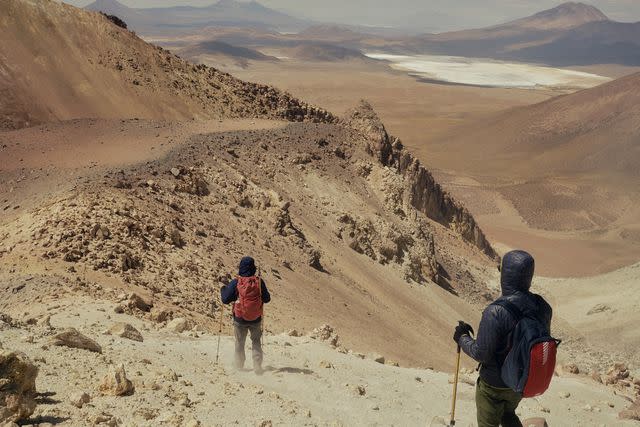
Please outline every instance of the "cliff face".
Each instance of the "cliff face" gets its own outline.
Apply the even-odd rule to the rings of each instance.
[[[470,212],[443,189],[436,181],[431,173],[409,152],[405,150],[399,139],[388,135],[384,126],[372,107],[365,101],[361,101],[360,105],[349,112],[343,120],[344,124],[363,134],[369,142],[367,151],[383,165],[397,170],[407,181],[410,187],[410,202],[413,207],[431,219],[458,233],[464,240],[478,247],[489,257],[495,259],[499,258]]]

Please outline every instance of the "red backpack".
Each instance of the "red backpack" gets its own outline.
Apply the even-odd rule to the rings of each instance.
[[[238,298],[234,305],[234,315],[239,318],[249,321],[254,321],[261,317],[263,313],[263,305],[261,291],[261,279],[256,276],[252,276],[248,277],[237,277],[237,286]]]
[[[550,336],[548,329],[539,319],[524,314],[516,305],[509,301],[499,299],[492,304],[501,306],[511,313],[515,318],[517,323],[510,339],[510,348],[501,368],[501,377],[505,384],[525,398],[539,396],[547,390],[554,374],[556,359],[557,348],[561,341]]]

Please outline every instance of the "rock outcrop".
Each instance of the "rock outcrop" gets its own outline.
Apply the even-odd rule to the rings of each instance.
[[[109,334],[136,341],[143,342],[143,337],[141,333],[137,329],[131,325],[127,323],[122,322],[118,322],[108,329]]]
[[[173,332],[180,333],[185,331],[191,329],[192,325],[191,324],[187,319],[183,318],[175,318],[168,323],[166,327],[169,330]]]
[[[417,158],[406,150],[400,140],[389,135],[381,121],[371,106],[365,101],[361,101],[360,105],[348,113],[343,123],[366,137],[369,143],[366,150],[383,165],[394,169],[408,180],[410,188],[410,202],[413,207],[431,219],[440,223],[456,232],[466,241],[476,246],[491,258],[497,259],[498,255],[493,248],[469,211],[442,188],[436,181],[433,176],[420,162]]]
[[[101,383],[99,389],[104,394],[118,396],[130,395],[134,392],[134,388],[133,384],[126,376],[124,365],[120,364],[121,365],[110,365],[108,373],[106,374]]]
[[[619,413],[619,419],[627,419],[631,420],[640,421],[640,398],[637,398],[635,402],[628,408],[624,410]]]
[[[310,338],[329,343],[333,347],[337,347],[339,342],[339,337],[334,328],[327,324],[324,324],[317,328],[312,331],[310,335]]]
[[[102,349],[100,345],[93,340],[80,333],[74,328],[69,328],[55,335],[50,341],[51,345],[58,346],[64,346],[68,347],[87,350],[93,352],[102,353]]]
[[[36,385],[35,383],[38,372],[38,368],[24,353],[7,351],[2,351],[0,354],[0,424],[9,423],[14,423],[27,418],[32,415],[36,407]]]
[[[380,219],[373,221],[345,213],[338,218],[338,222],[342,225],[338,232],[338,237],[346,241],[351,249],[383,264],[394,263],[402,266],[405,279],[420,283],[427,279],[436,281],[438,267],[435,258],[435,246],[432,233],[428,232],[429,228],[425,223],[415,228],[403,223],[397,224],[389,224]]]

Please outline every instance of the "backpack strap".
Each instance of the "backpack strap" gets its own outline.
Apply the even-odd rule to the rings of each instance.
[[[493,305],[502,307],[506,310],[514,317],[516,325],[525,317],[522,311],[517,305],[506,299],[499,299],[490,304]],[[501,358],[503,355],[505,358],[511,349],[512,345],[512,337],[513,329],[509,334],[507,340],[507,346],[504,352],[496,355],[496,363],[499,369],[501,369],[504,362]]]
[[[502,307],[505,309],[514,317],[517,323],[525,317],[523,313],[517,305],[508,300],[504,299],[499,299],[490,304],[493,305]]]

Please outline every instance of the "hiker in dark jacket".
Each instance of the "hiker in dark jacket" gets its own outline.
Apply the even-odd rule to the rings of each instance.
[[[243,369],[245,361],[245,343],[248,332],[250,334],[252,343],[253,370],[258,374],[262,373],[263,354],[261,345],[263,304],[270,302],[271,298],[265,283],[262,279],[256,276],[256,268],[254,259],[250,257],[245,257],[240,261],[238,277],[225,286],[221,287],[221,299],[224,304],[234,303],[232,312],[235,336],[236,340],[234,366],[238,369]]]
[[[496,427],[500,425],[509,427],[522,425],[515,412],[522,398],[520,394],[510,389],[501,379],[501,367],[508,353],[510,335],[517,323],[515,316],[502,306],[491,304],[484,310],[475,340],[470,336],[471,326],[467,324],[459,325],[454,332],[454,340],[466,354],[481,364],[476,391],[477,419],[479,427]],[[533,277],[535,264],[532,256],[525,251],[515,250],[504,255],[500,268],[502,296],[498,300],[506,299],[517,306],[523,314],[536,317],[550,330],[552,310],[548,303],[541,297],[529,291]]]

